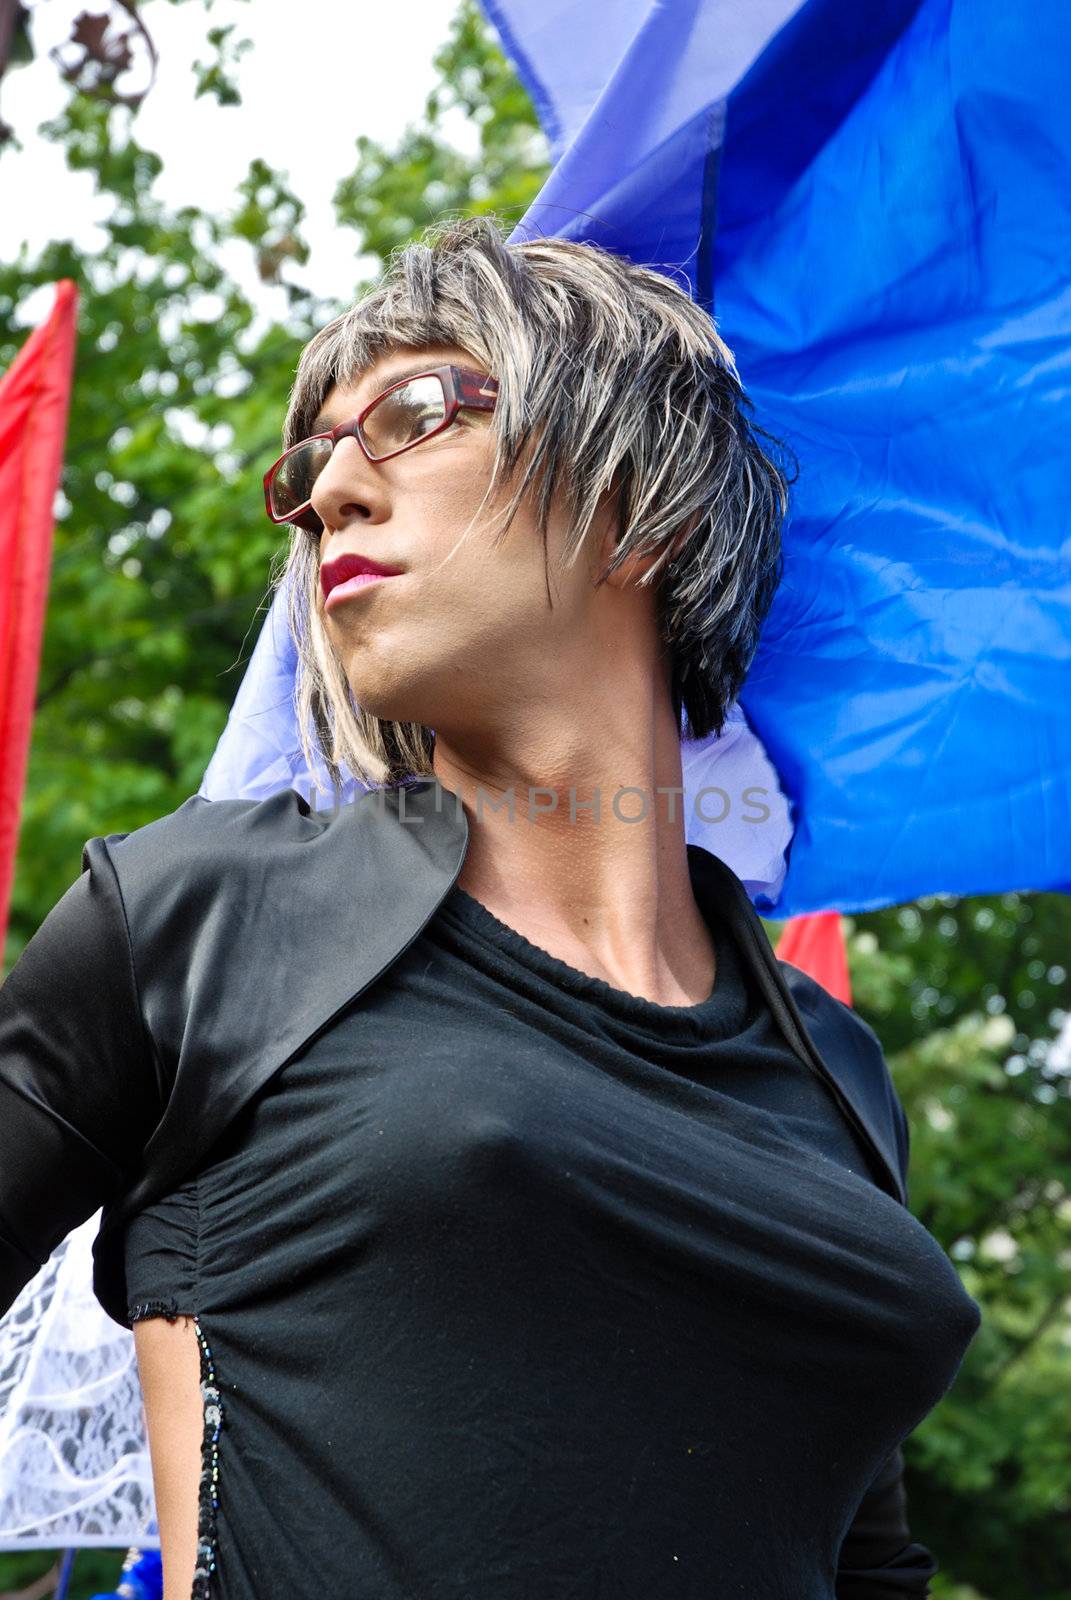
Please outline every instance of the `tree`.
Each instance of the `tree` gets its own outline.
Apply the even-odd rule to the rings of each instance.
[[[951,1392],[909,1441],[907,1486],[915,1530],[957,1576],[1001,1600],[1071,1598],[1071,1435],[1066,1425],[1071,1344],[1071,1055],[1053,1046],[1071,1011],[1071,904],[1060,894],[1011,894],[964,899],[944,895],[854,919],[849,951],[856,1005],[882,1039],[911,1127],[910,1200],[913,1213],[945,1247],[983,1311],[983,1323]]]

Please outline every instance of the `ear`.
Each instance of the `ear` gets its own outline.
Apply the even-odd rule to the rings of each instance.
[[[606,581],[613,585],[623,587],[637,582],[658,559],[660,551],[643,555],[633,555],[620,564],[609,576]],[[674,561],[682,551],[700,519],[702,513],[696,512],[673,538],[667,561]],[[619,534],[619,526],[615,516],[604,530],[602,556],[605,565],[612,559]],[[662,568],[663,577],[665,572],[665,562]]]

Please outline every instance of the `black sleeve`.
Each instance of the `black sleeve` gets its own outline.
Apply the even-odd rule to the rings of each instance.
[[[94,837],[84,847],[82,871],[27,944],[0,989],[0,1315],[67,1234],[118,1193],[126,1171],[135,1166],[162,1109],[153,1053],[143,1026],[122,899],[105,840]]]
[[[930,1582],[940,1566],[928,1548],[912,1541],[907,1520],[903,1475],[903,1455],[899,1446],[890,1456],[864,1496],[841,1548],[835,1590],[837,1600],[902,1600],[906,1597],[929,1597]]]

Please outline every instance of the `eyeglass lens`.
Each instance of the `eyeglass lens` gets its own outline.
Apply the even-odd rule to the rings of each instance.
[[[384,395],[365,417],[362,427],[363,440],[372,457],[379,457],[398,450],[431,432],[441,424],[445,416],[446,404],[441,380],[437,377],[429,376],[415,379]]]
[[[381,397],[366,416],[361,428],[362,441],[372,459],[381,459],[432,433],[441,426],[446,414],[446,402],[441,380],[433,375],[412,380]],[[283,518],[309,501],[317,478],[329,461],[334,447],[330,438],[317,438],[298,444],[283,459],[271,483],[272,508],[276,515]]]

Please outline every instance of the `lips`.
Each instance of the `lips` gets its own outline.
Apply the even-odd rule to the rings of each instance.
[[[357,577],[382,577],[399,575],[402,569],[392,567],[355,553],[344,553],[336,558],[322,564],[320,574],[321,587],[326,601],[334,588]]]

